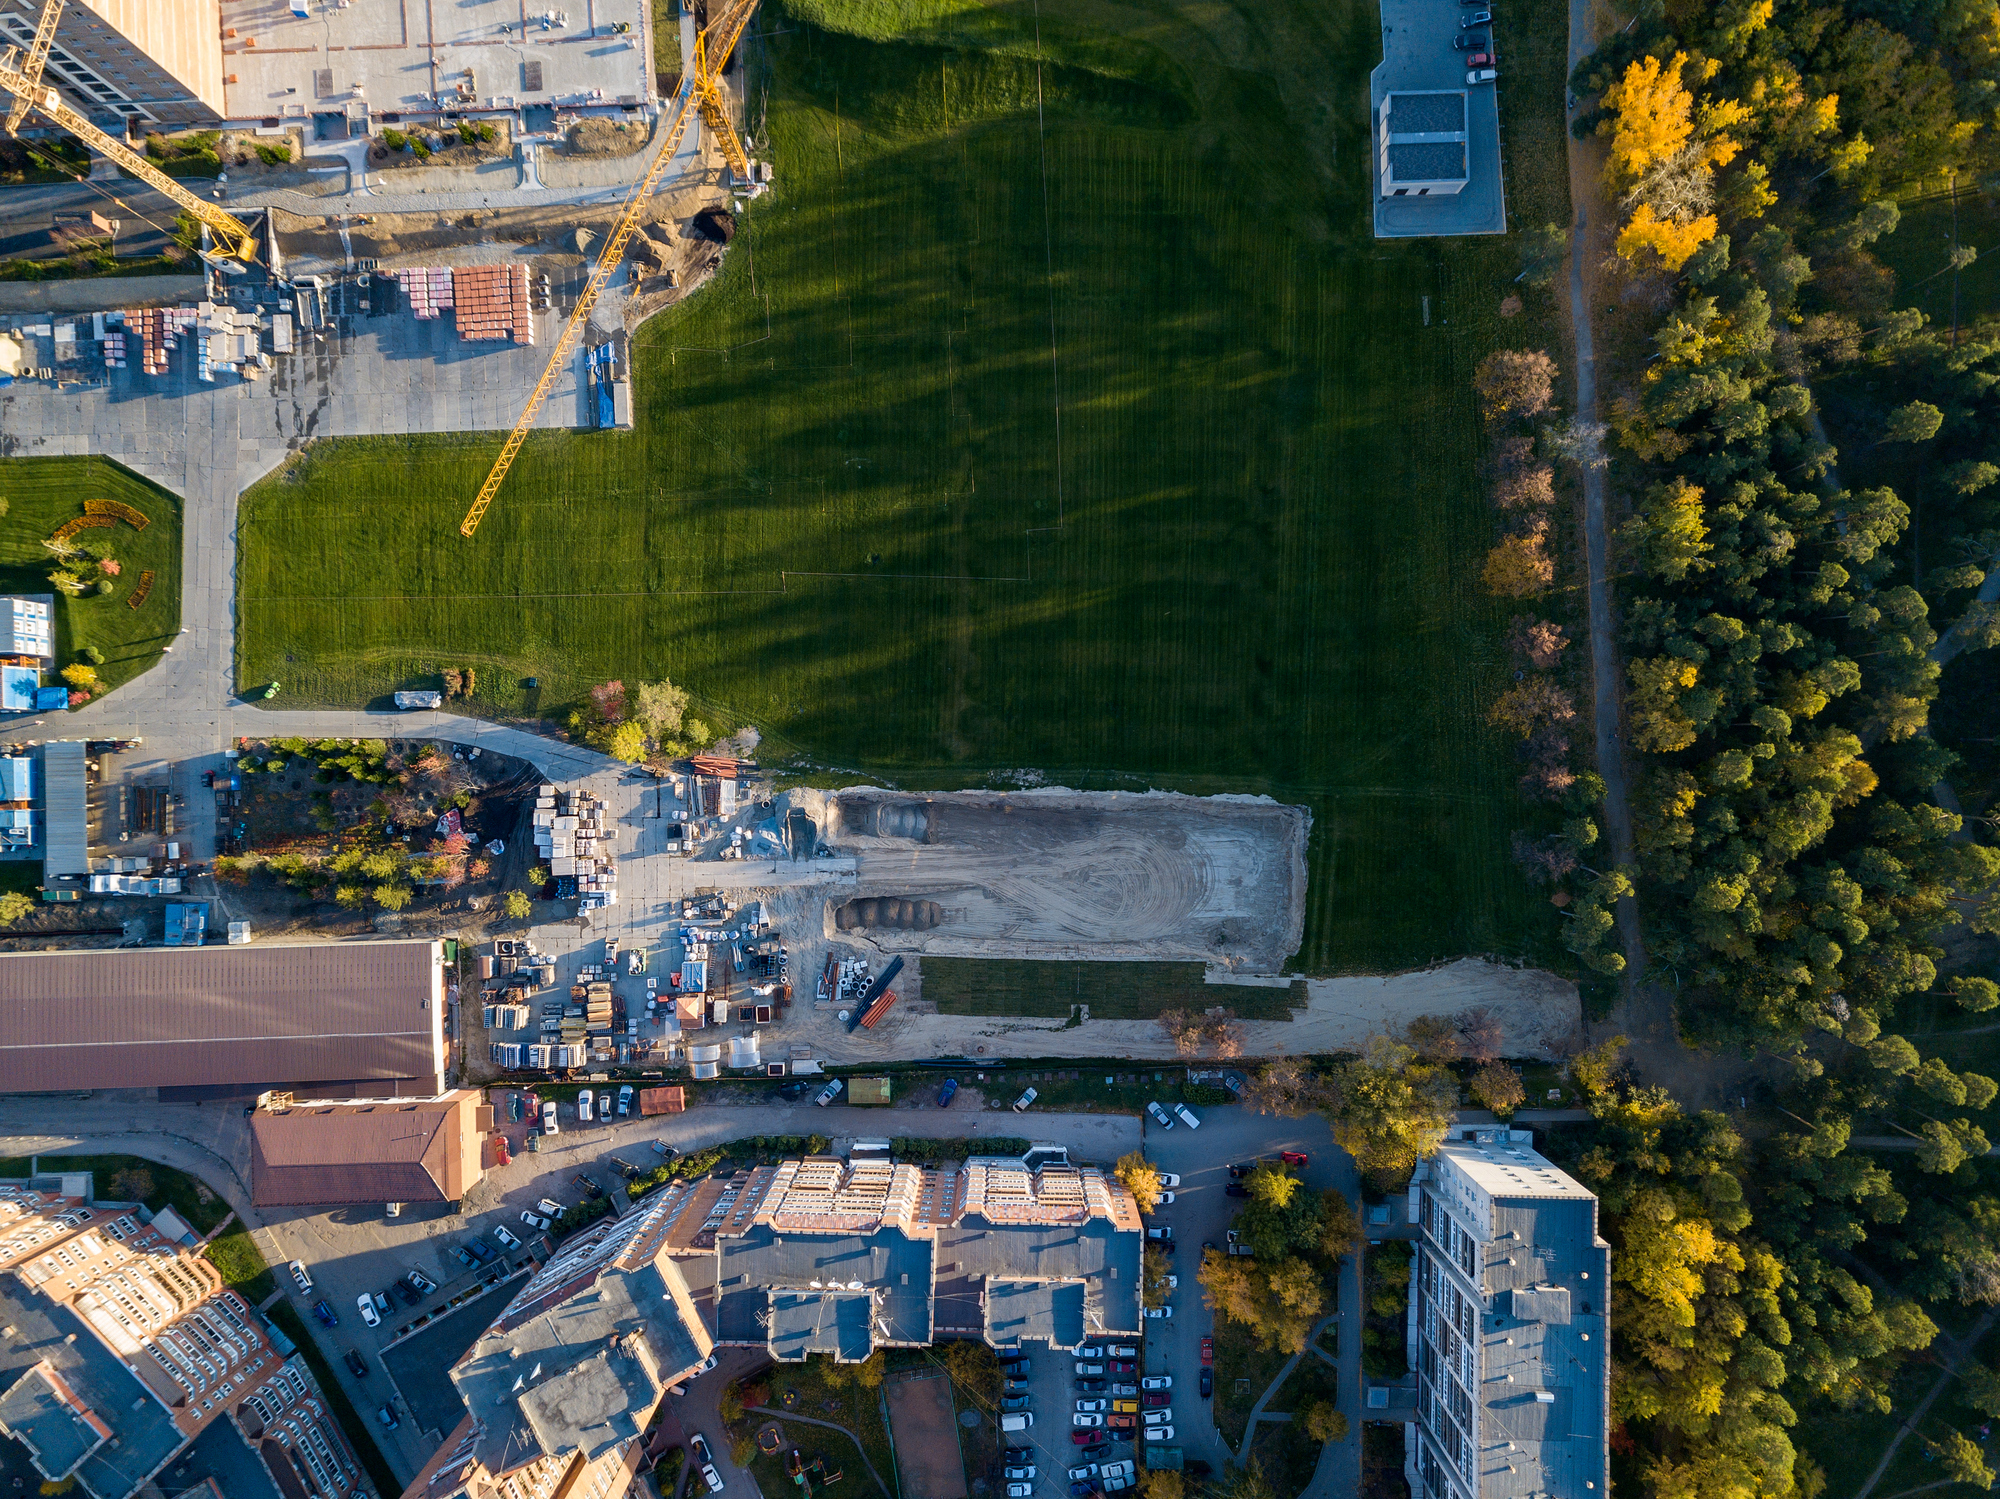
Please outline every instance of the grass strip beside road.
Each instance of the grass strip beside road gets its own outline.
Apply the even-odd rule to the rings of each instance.
[[[258,1306],[279,1287],[253,1236],[239,1224],[212,1240],[204,1253],[222,1275],[225,1283],[245,1298],[253,1308]]]
[[[372,1427],[354,1406],[297,1308],[288,1301],[280,1301],[265,1314],[297,1347],[323,1390],[332,1412],[382,1498],[400,1494],[405,1487],[383,1455]]]

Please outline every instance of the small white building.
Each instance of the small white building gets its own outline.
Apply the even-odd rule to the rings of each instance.
[[[42,600],[18,596],[0,596],[0,657],[34,657],[53,661],[53,619],[50,604]]]
[[[1608,1492],[1610,1247],[1597,1231],[1597,1201],[1593,1194],[1534,1150],[1532,1133],[1498,1126],[1459,1130],[1419,1172],[1411,1187],[1411,1215],[1421,1228],[1410,1296],[1410,1358],[1417,1372],[1418,1421],[1408,1428],[1406,1472],[1415,1499],[1513,1499],[1525,1495],[1599,1499]]]
[[[1378,124],[1378,176],[1380,197],[1451,195],[1461,192],[1469,181],[1467,135],[1467,93],[1463,90],[1387,93],[1380,104]]]

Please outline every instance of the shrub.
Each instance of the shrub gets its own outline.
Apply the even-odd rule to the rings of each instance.
[[[409,144],[409,137],[399,130],[392,128],[385,127],[382,133],[382,141],[389,149],[399,151],[404,150]]]
[[[427,160],[432,154],[430,147],[420,140],[412,139],[410,143],[410,149],[420,161]]]
[[[290,143],[269,144],[259,143],[253,146],[258,159],[267,166],[288,164],[293,160]]]
[[[97,647],[90,645],[86,645],[79,650],[78,654],[81,660],[94,666],[101,665],[106,661],[103,652]]]

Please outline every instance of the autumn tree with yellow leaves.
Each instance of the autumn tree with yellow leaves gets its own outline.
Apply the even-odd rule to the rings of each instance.
[[[1606,167],[1606,185],[1632,213],[1617,240],[1617,254],[1634,261],[1649,249],[1668,270],[1679,271],[1700,245],[1713,238],[1717,229],[1713,172],[1734,159],[1741,146],[1726,132],[1748,116],[1748,109],[1733,99],[1698,102],[1682,80],[1689,64],[1687,54],[1678,51],[1668,61],[1649,55],[1632,61],[1602,99],[1611,121],[1611,148]],[[1711,59],[1694,67],[1700,82],[1711,78],[1720,64]]]

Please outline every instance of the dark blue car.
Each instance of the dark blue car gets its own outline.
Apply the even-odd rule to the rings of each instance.
[[[315,1314],[322,1323],[329,1327],[338,1325],[338,1317],[328,1302],[323,1299],[315,1303],[314,1310]]]
[[[959,1086],[957,1078],[947,1078],[940,1091],[937,1105],[941,1108],[949,1108]]]

